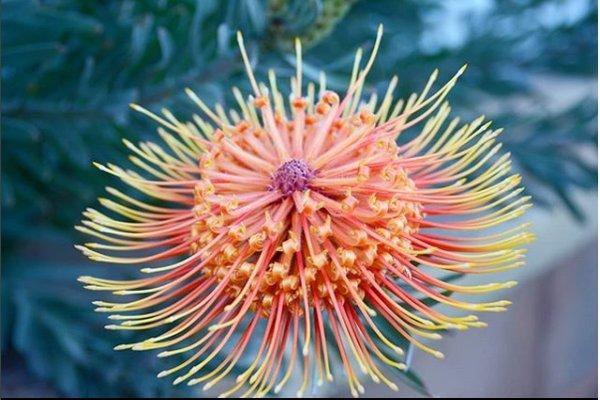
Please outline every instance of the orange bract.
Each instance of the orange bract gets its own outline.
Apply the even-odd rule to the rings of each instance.
[[[362,52],[358,51],[348,91],[343,97],[327,90],[324,74],[318,86],[310,82],[304,94],[300,43],[296,41],[297,67],[287,108],[273,72],[269,73],[270,86],[256,82],[241,37],[237,35],[254,95],[246,99],[234,88],[239,109],[227,113],[218,104],[213,111],[188,89],[188,94],[212,122],[195,115],[192,122],[181,122],[165,109],[161,117],[138,106],[132,106],[165,126],[158,131],[170,151],[151,143],[126,144],[134,154],[130,159],[144,174],[110,165],[98,166],[147,195],[176,206],[150,205],[109,187],[109,192],[120,201],[101,199],[101,203],[120,219],[89,208],[80,230],[102,240],[79,247],[88,257],[102,262],[143,264],[181,257],[174,261],[141,270],[154,276],[126,282],[81,276],[89,289],[111,291],[118,295],[139,295],[137,299],[125,303],[96,302],[99,311],[112,313],[110,318],[121,322],[107,328],[141,330],[164,327],[162,333],[141,342],[121,345],[117,349],[164,349],[161,358],[186,352],[190,358],[158,376],[178,374],[174,382],[204,383],[205,389],[218,383],[249,351],[253,340],[254,359],[225,394],[261,395],[280,391],[291,377],[298,359],[302,359],[303,377],[299,393],[303,394],[311,380],[311,366],[316,367],[319,382],[332,379],[331,348],[341,360],[352,395],[363,392],[356,369],[396,390],[380,365],[404,370],[400,338],[437,357],[443,356],[420,340],[441,338],[436,331],[486,326],[474,315],[452,317],[430,308],[424,298],[468,311],[503,311],[508,300],[475,304],[447,296],[446,291],[475,294],[511,287],[514,281],[464,287],[445,282],[431,270],[481,274],[508,270],[522,265],[524,250],[516,248],[532,240],[526,224],[490,234],[464,235],[443,232],[479,231],[500,225],[523,214],[530,198],[521,196],[520,177],[510,174],[509,155],[496,156],[501,146],[494,143],[499,130],[492,130],[482,117],[459,127],[458,118],[446,123],[450,109],[445,99],[463,69],[433,94],[429,94],[438,73],[433,74],[422,93],[394,103],[395,77],[380,103],[375,95],[361,103],[363,83],[374,60],[381,38],[380,28],[372,54],[364,67],[360,68]],[[396,144],[401,133],[427,118],[424,128],[414,139]],[[121,251],[151,252],[130,257],[112,255]],[[390,338],[389,326],[397,333]]]

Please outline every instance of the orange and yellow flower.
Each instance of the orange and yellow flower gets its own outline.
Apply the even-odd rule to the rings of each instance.
[[[431,94],[438,72],[433,73],[422,92],[397,102],[392,95],[398,80],[394,77],[382,99],[374,95],[364,101],[362,89],[379,47],[382,31],[380,27],[371,55],[361,68],[362,52],[359,48],[347,91],[342,97],[327,88],[324,73],[318,83],[304,85],[300,41],[296,41],[297,69],[291,83],[289,103],[280,91],[275,73],[270,70],[267,84],[256,81],[239,33],[238,41],[253,93],[245,98],[237,88],[232,89],[238,106],[227,112],[218,104],[212,109],[190,90],[186,92],[204,114],[184,123],[166,109],[159,116],[137,105],[131,106],[161,123],[158,132],[166,146],[125,141],[139,172],[110,165],[96,165],[154,200],[147,203],[114,188],[107,188],[113,199],[99,199],[109,213],[88,209],[79,230],[99,240],[77,247],[92,260],[116,264],[138,264],[146,278],[123,281],[81,276],[88,289],[137,296],[126,302],[97,301],[98,311],[111,313],[109,329],[137,330],[162,329],[159,334],[140,342],[120,345],[116,349],[163,350],[158,357],[186,354],[187,360],[158,374],[209,388],[223,380],[243,357],[252,359],[224,395],[262,396],[272,391],[279,392],[298,368],[302,377],[298,395],[304,394],[315,372],[319,383],[333,380],[332,357],[340,358],[350,391],[355,396],[364,391],[359,379],[360,373],[397,390],[382,365],[402,370],[404,349],[397,338],[441,359],[442,354],[423,342],[441,338],[440,331],[485,326],[472,311],[504,311],[509,301],[473,303],[450,296],[448,292],[476,294],[512,287],[514,281],[462,287],[440,279],[440,271],[461,274],[488,274],[523,266],[524,244],[533,239],[526,224],[506,226],[529,207],[529,198],[521,196],[520,177],[512,173],[509,154],[500,155],[499,131],[482,117],[462,125],[457,118],[447,121],[451,110],[445,99],[464,69]],[[469,312],[452,317],[432,308],[427,299]],[[424,120],[424,127],[410,140],[403,140],[402,134]],[[393,329],[394,335],[383,329],[381,321]],[[492,233],[481,232],[499,226]]]

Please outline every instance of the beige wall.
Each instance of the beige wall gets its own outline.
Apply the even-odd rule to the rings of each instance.
[[[513,397],[520,396],[597,397],[597,278],[598,256],[597,237],[593,237],[588,242],[583,244],[572,254],[566,254],[548,267],[546,272],[514,288],[508,296],[514,303],[506,313],[485,315],[483,319],[490,324],[488,328],[462,332],[439,342],[439,348],[447,355],[444,361],[437,360],[419,352],[415,353],[414,367],[429,385],[430,390],[434,395],[442,397]],[[394,393],[379,385],[367,388],[368,396],[397,397],[399,393]],[[414,392],[403,386],[399,396],[415,396]]]

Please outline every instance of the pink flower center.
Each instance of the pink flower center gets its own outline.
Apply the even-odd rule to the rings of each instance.
[[[315,176],[304,160],[293,159],[282,164],[275,172],[272,177],[272,183],[268,189],[273,190],[279,189],[284,196],[288,196],[297,191],[303,191],[308,188],[310,180]]]

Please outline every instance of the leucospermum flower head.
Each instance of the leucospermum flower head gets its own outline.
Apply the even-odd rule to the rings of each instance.
[[[381,41],[381,27],[372,51],[364,64],[358,50],[347,93],[340,95],[327,89],[325,74],[318,83],[303,84],[300,42],[296,42],[297,69],[287,100],[272,70],[266,85],[255,80],[240,34],[238,40],[253,93],[245,98],[237,88],[232,89],[238,104],[227,113],[221,106],[211,108],[189,89],[187,93],[204,114],[183,123],[166,109],[159,116],[137,105],[132,107],[157,121],[164,145],[126,143],[138,172],[111,165],[97,167],[113,175],[154,201],[144,201],[109,187],[113,199],[99,200],[109,213],[88,209],[79,230],[99,240],[79,247],[90,259],[107,263],[142,265],[143,278],[123,281],[81,276],[88,289],[135,296],[124,302],[94,302],[116,322],[107,328],[139,331],[152,330],[152,336],[140,342],[120,345],[116,349],[162,350],[158,357],[186,354],[186,360],[158,374],[208,388],[223,380],[244,359],[249,360],[222,395],[260,396],[281,390],[292,376],[300,377],[298,392],[302,396],[316,375],[317,384],[333,380],[332,363],[339,359],[352,395],[364,392],[360,379],[369,378],[397,390],[387,368],[404,369],[402,343],[408,343],[441,359],[442,354],[429,346],[431,341],[441,337],[439,331],[485,326],[473,312],[504,310],[509,301],[471,302],[453,297],[448,293],[479,294],[513,286],[513,281],[463,287],[442,280],[439,272],[459,274],[487,274],[521,267],[525,250],[518,248],[532,239],[525,225],[505,227],[505,223],[525,213],[529,198],[521,196],[520,177],[511,173],[509,154],[500,155],[499,132],[481,117],[467,124],[448,118],[451,109],[445,100],[464,68],[435,91],[436,71],[421,92],[405,100],[394,101],[395,76],[381,101],[374,95],[364,102],[362,88]],[[466,311],[452,317],[430,307],[433,301]],[[424,121],[423,129],[410,140],[403,140],[403,132]]]

